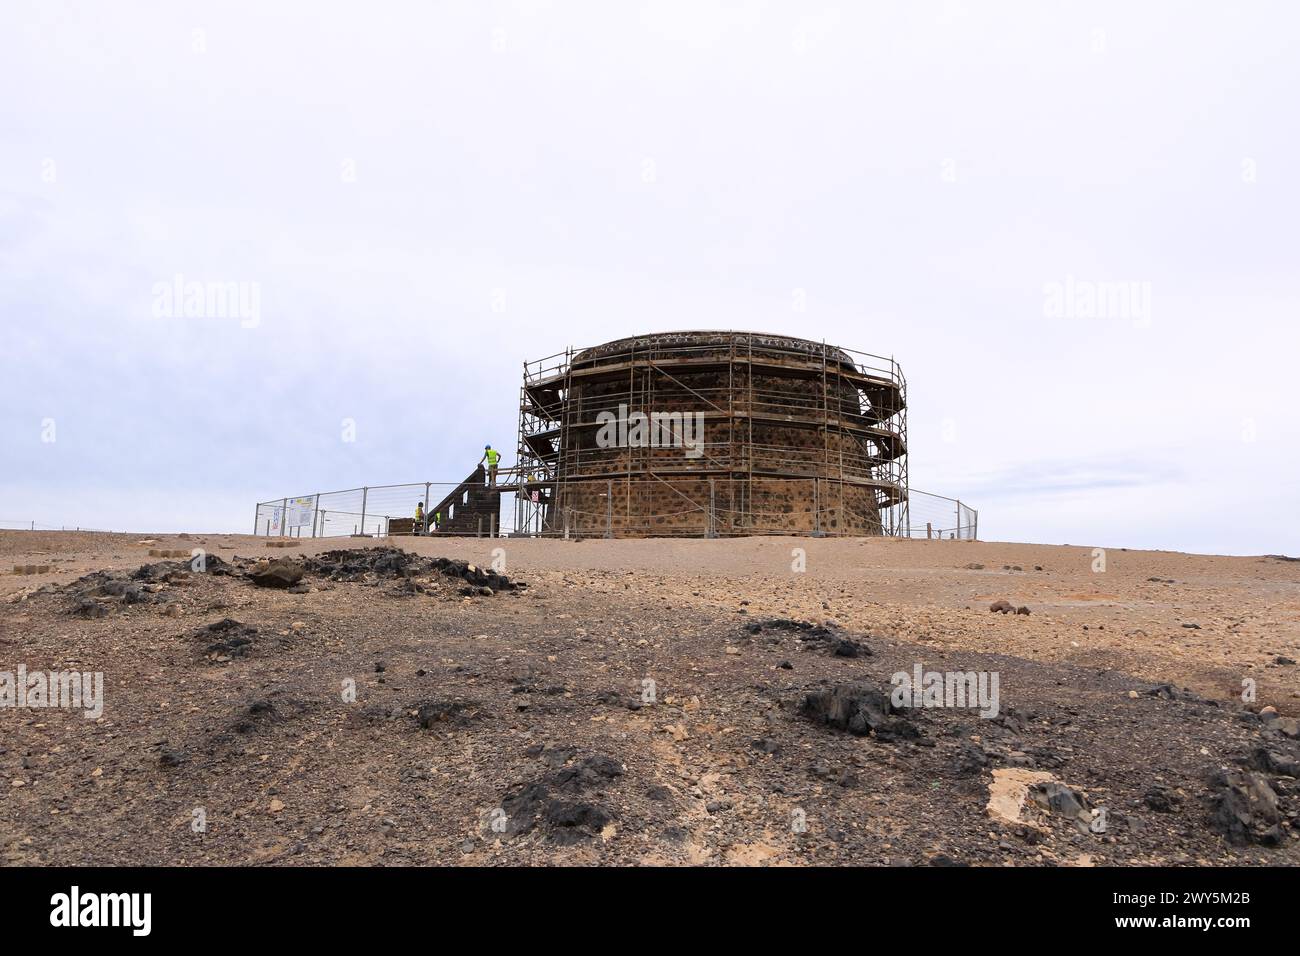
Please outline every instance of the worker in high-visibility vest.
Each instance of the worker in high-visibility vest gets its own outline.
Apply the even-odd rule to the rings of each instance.
[[[440,511],[434,511],[432,518],[433,530],[437,531],[441,529],[442,520]]]
[[[484,455],[480,460],[479,465],[482,465],[486,459],[488,469],[488,485],[493,487],[496,483],[497,472],[500,455],[490,444],[485,445]]]
[[[424,533],[425,529],[425,523],[424,506],[423,501],[418,501],[416,507],[413,528],[415,534],[420,535]]]

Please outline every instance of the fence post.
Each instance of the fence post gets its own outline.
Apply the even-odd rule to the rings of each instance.
[[[365,533],[365,523],[366,511],[368,500],[368,487],[363,487],[363,498],[360,523],[359,531],[363,536]]]
[[[320,536],[324,538],[324,530],[327,520],[327,511],[320,511],[320,520],[319,524],[320,528]]]
[[[612,484],[612,480],[607,480],[607,523],[604,538],[612,538],[612,497],[613,493]]]
[[[956,534],[952,537],[959,538],[961,533],[962,506],[960,500],[956,500]]]
[[[477,519],[476,537],[482,537],[482,517],[480,514]]]
[[[260,503],[255,509],[255,518],[253,535],[257,537],[258,531],[258,525],[260,518]],[[33,521],[32,529],[34,530],[34,523]]]
[[[973,510],[973,521],[972,540],[978,540],[978,510]]]
[[[927,536],[927,540],[930,540],[932,537],[932,523],[927,521],[926,526]]]
[[[317,521],[319,514],[319,503],[320,495],[318,492],[315,496],[313,512],[313,520],[311,537],[314,538],[317,536]]]
[[[282,499],[282,506],[279,529],[281,538],[282,537],[286,536],[287,526],[287,497]]]
[[[497,515],[495,512],[489,516],[489,538],[497,538],[497,533],[496,525],[497,521]]]

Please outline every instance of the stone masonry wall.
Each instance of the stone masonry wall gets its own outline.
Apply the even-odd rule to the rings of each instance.
[[[715,369],[674,368],[660,341],[659,360],[679,385],[664,375],[640,369],[616,380],[593,381],[576,378],[568,402],[569,418],[559,491],[550,526],[561,531],[567,519],[572,534],[601,535],[609,528],[615,536],[683,534],[704,536],[710,529],[710,501],[713,511],[712,530],[720,536],[763,532],[880,534],[881,524],[872,489],[838,482],[840,474],[871,477],[873,445],[838,430],[728,417],[727,413],[753,410],[773,415],[819,419],[823,400],[823,377],[756,373],[751,390],[744,365],[737,365],[733,376]],[[622,402],[633,412],[706,412],[704,457],[689,458],[683,448],[598,447],[594,423],[600,410],[616,412]],[[838,406],[846,417],[862,414],[858,389],[842,383],[829,396],[833,414]],[[579,354],[574,366],[618,360],[613,343]],[[821,344],[803,342],[810,362],[821,363]],[[757,475],[746,481],[751,465],[755,471],[780,471],[798,478]],[[692,333],[678,333],[674,344],[689,344]],[[696,475],[705,469],[724,470],[731,475]],[[640,348],[650,347],[647,339],[639,339]]]

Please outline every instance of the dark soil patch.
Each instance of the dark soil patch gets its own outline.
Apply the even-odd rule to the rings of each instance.
[[[235,658],[246,658],[253,650],[254,640],[258,634],[257,629],[230,618],[226,618],[196,630],[191,637],[205,643],[204,654],[210,660],[221,662]]]
[[[506,816],[506,834],[517,836],[537,830],[546,838],[561,845],[576,843],[595,836],[614,819],[612,811],[592,793],[608,786],[624,774],[621,765],[609,756],[597,754],[576,762],[568,761],[539,780],[514,788],[503,797],[501,807]]]

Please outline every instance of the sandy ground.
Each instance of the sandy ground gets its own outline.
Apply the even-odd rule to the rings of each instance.
[[[586,541],[457,539],[323,540],[278,550],[251,536],[0,532],[0,669],[103,671],[105,711],[97,721],[67,710],[10,708],[0,711],[0,859],[9,864],[80,863],[957,863],[1000,864],[1294,863],[1298,860],[1292,775],[1271,767],[1281,823],[1271,844],[1236,839],[1214,826],[1217,772],[1245,768],[1262,745],[1287,760],[1297,744],[1254,713],[1267,704],[1289,716],[1300,708],[1300,561],[978,542],[798,539]],[[93,571],[135,572],[155,549],[202,549],[227,563],[393,543],[414,553],[496,565],[527,588],[464,595],[460,579],[420,572],[416,594],[385,574],[343,582],[308,573],[297,593],[255,586],[240,574],[172,574],[135,603],[104,599],[104,617],[79,617],[75,581]],[[917,738],[850,734],[801,715],[805,697],[849,682],[889,688],[890,674],[917,665],[1000,674],[1001,714],[993,720],[950,709],[909,712]],[[1113,821],[1098,831],[1029,804],[1017,820],[1002,820],[987,807],[1026,773],[1066,784]],[[229,617],[257,631],[247,657],[208,654],[206,626]],[[866,650],[847,658],[795,630],[757,626],[774,618],[819,624]],[[1028,616],[989,613],[998,599],[1029,608]],[[1169,683],[1176,699],[1148,692]],[[1243,705],[1243,680],[1258,694]]]

